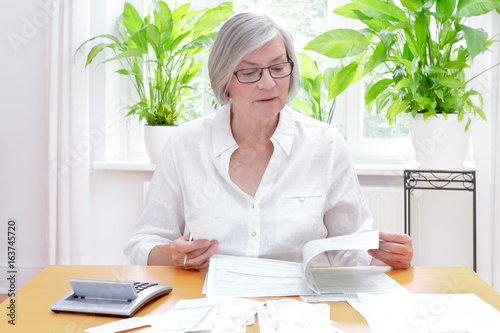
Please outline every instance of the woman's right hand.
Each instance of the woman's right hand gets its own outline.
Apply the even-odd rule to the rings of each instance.
[[[194,240],[188,242],[188,236],[184,235],[170,244],[170,253],[172,262],[177,265],[183,266],[185,254],[188,253],[188,258],[184,267],[188,269],[200,270],[208,268],[210,258],[217,252],[219,243],[217,240],[210,241],[206,239]]]

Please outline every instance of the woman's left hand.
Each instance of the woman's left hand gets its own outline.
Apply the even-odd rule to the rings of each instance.
[[[413,249],[411,237],[405,234],[399,234],[379,231],[379,249],[368,250],[368,253],[373,257],[372,264],[385,264],[397,269],[404,269],[408,268],[413,256]]]

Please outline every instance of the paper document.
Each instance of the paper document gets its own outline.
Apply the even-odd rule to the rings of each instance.
[[[328,304],[309,304],[291,299],[282,299],[284,300],[266,301],[266,307],[261,309],[258,313],[260,333],[308,333],[312,332],[317,333],[342,333],[338,329],[334,328],[330,319],[330,308]]]
[[[206,297],[219,296],[254,297],[301,295],[321,294],[308,265],[311,259],[318,254],[332,250],[347,250],[376,249],[379,245],[378,231],[371,232],[359,233],[308,242],[303,250],[303,262],[301,263],[259,258],[238,257],[221,255],[216,255],[211,258],[208,273],[206,277]]]
[[[316,283],[321,295],[311,295],[301,296],[301,299],[306,302],[322,302],[345,301],[350,297],[355,297],[358,292],[379,294],[400,293],[411,293],[403,287],[384,272],[386,267],[368,266],[366,267],[338,267],[316,268],[310,268],[310,271]]]
[[[139,318],[129,318],[107,323],[102,325],[86,329],[84,332],[87,333],[112,333],[125,331],[137,328],[151,326],[147,322],[143,321]]]
[[[218,215],[214,213],[208,213],[211,215],[207,216],[202,219],[194,220],[187,219],[186,221],[188,228],[192,235],[193,239],[201,239],[216,240],[221,241],[228,236],[231,229],[229,222],[227,219],[222,218]],[[206,223],[208,219],[211,223]]]
[[[199,331],[204,330],[212,330],[219,306],[217,300],[203,299],[182,299],[166,314],[162,323],[155,326],[155,329],[166,332],[170,331],[177,332]]]
[[[365,317],[373,333],[389,333],[396,332],[417,333],[440,332],[453,333],[464,332],[485,333],[500,332],[500,312],[482,300],[476,294],[403,294],[379,295],[359,293],[358,297],[362,307],[357,306],[357,310]]]

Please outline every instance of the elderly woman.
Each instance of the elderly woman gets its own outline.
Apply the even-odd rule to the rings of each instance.
[[[189,254],[185,266],[192,269],[208,268],[209,259],[214,253],[295,261],[302,261],[302,248],[308,241],[371,230],[372,218],[363,197],[345,140],[335,128],[289,109],[285,104],[296,89],[300,79],[291,35],[264,14],[242,13],[233,16],[222,27],[215,40],[208,60],[209,74],[213,90],[223,107],[214,114],[179,126],[166,144],[151,183],[144,211],[126,248],[125,252],[133,264],[184,265],[184,256]],[[312,265],[355,265],[386,264],[396,268],[409,267],[413,252],[410,236],[380,232],[380,249],[368,251],[330,251],[317,256]],[[198,239],[189,242],[186,234],[190,223],[194,222],[225,231],[218,240]]]

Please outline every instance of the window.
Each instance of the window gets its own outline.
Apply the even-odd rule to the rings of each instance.
[[[338,97],[333,120],[345,135],[356,162],[375,162],[404,161],[408,159],[409,144],[407,124],[403,121],[390,128],[382,115],[368,115],[363,102],[364,82],[359,82]],[[95,155],[92,159],[105,160],[146,160],[143,142],[142,126],[136,118],[128,117],[124,118],[124,111],[119,110],[124,106],[130,104],[134,92],[128,80],[115,74],[112,63],[108,63],[104,66],[93,66],[95,85],[103,87],[104,93],[93,87],[92,99],[96,100],[94,110],[101,108],[106,112],[95,111],[92,117],[104,117],[115,125],[107,135],[106,148]],[[318,35],[328,30],[343,27],[358,29],[353,21],[333,14],[333,10],[350,1],[347,0],[307,0],[282,2],[271,0],[233,0],[233,8],[235,12],[250,11],[267,12],[281,21],[293,32],[297,51],[306,53],[318,61],[320,66],[333,65],[333,61],[308,51],[303,51],[303,46]],[[115,27],[114,21],[122,11],[124,1],[103,2],[96,0],[92,0],[94,17],[102,23],[95,25],[90,35],[94,36],[106,32],[112,32]],[[187,106],[187,120],[212,112],[213,98],[208,92],[206,66],[203,71],[205,78],[201,78],[193,83],[204,93],[195,96]],[[191,1],[191,8],[201,8],[205,6],[214,6],[224,0],[197,0]],[[129,1],[143,14],[147,12],[151,0],[135,0]],[[168,6],[174,6],[175,2],[167,0]],[[178,5],[187,1],[177,1]],[[96,69],[105,66],[105,70]],[[401,120],[407,120],[406,116]]]

